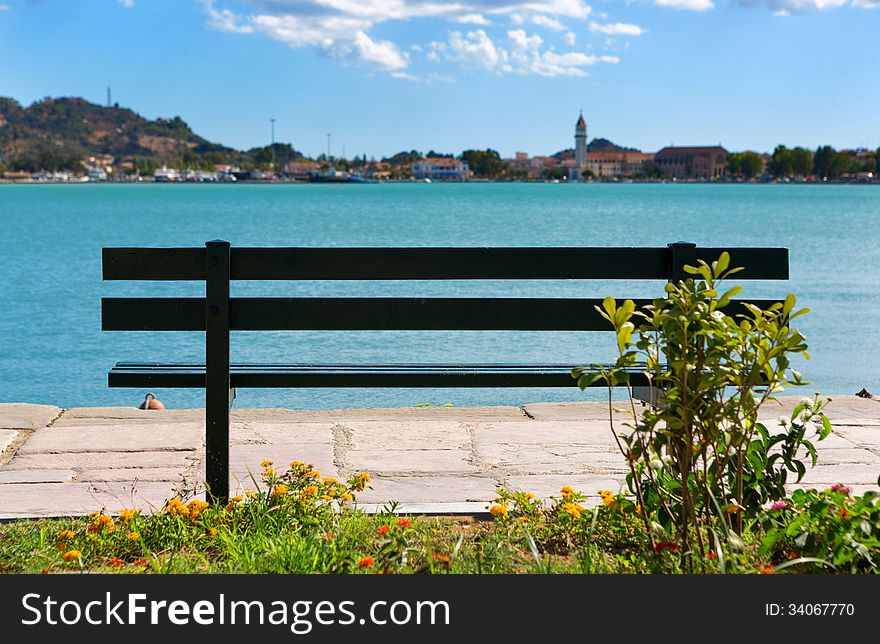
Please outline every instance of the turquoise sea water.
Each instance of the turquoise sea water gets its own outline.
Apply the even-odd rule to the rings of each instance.
[[[655,246],[683,239],[701,245],[786,246],[791,249],[791,281],[746,284],[744,296],[775,297],[791,291],[814,312],[800,324],[810,343],[812,360],[802,368],[815,389],[830,394],[854,393],[864,386],[880,394],[880,189],[870,186],[563,184],[372,185],[0,185],[0,225],[2,229],[0,344],[0,402],[21,401],[65,406],[136,405],[145,392],[106,387],[106,372],[118,360],[202,360],[205,342],[201,333],[102,333],[99,327],[101,295],[204,295],[200,283],[104,283],[101,279],[102,246],[187,246],[222,237],[239,246]],[[233,334],[233,361],[549,361],[576,364],[611,358],[613,338],[605,333],[523,332],[266,332]],[[654,296],[662,291],[659,283],[526,282],[235,283],[233,295],[492,296]],[[518,404],[541,400],[580,400],[600,394],[561,390],[240,390],[236,406],[281,406],[308,408],[432,404]],[[155,392],[170,407],[203,406],[201,391],[162,390]]]

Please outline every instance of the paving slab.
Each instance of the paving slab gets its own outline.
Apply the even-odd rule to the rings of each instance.
[[[385,421],[365,421],[357,422],[347,421],[337,426],[349,430],[351,444],[354,449],[369,450],[386,449],[390,446],[400,449],[464,449],[471,443],[471,432],[479,423],[471,422],[422,420],[417,422]]]
[[[129,484],[134,485],[141,482],[160,482],[181,483],[187,470],[179,468],[107,468],[105,469],[89,469],[83,470],[76,475],[76,481],[86,483],[103,483],[108,482]]]
[[[60,415],[62,409],[56,406],[21,403],[0,403],[0,429],[33,430],[48,425]]]
[[[605,403],[530,403],[520,407],[356,409],[307,412],[285,409],[233,409],[230,437],[230,481],[233,492],[256,487],[248,472],[259,478],[262,460],[272,460],[281,471],[294,459],[312,464],[325,475],[343,479],[360,470],[373,475],[373,488],[358,496],[364,507],[381,508],[393,500],[411,511],[483,512],[499,486],[532,492],[544,499],[558,495],[561,487],[568,484],[588,495],[590,504],[598,503],[597,489],[624,490],[627,468],[610,431]],[[0,424],[24,426],[0,429],[0,445],[12,434],[0,471],[0,517],[49,516],[118,509],[139,503],[142,508],[161,507],[172,495],[204,492],[204,410],[143,411],[131,408],[96,408],[63,410],[43,405],[0,405]],[[799,487],[826,487],[838,481],[861,491],[876,489],[880,465],[880,402],[839,396],[828,409],[835,432],[818,446],[821,465],[809,471]],[[775,418],[789,412],[800,400],[796,397],[784,399],[761,414],[770,428],[777,428]],[[626,416],[615,415],[618,431],[626,431],[620,423]]]
[[[0,470],[0,485],[7,484],[30,483],[62,483],[75,480],[76,475],[76,471],[68,469],[32,469],[28,470]]]
[[[195,451],[167,451],[109,452],[71,452],[48,454],[39,453],[17,454],[14,459],[4,466],[1,471],[14,470],[71,468],[75,470],[90,469],[99,469],[110,466],[122,469],[140,469],[170,467],[184,470],[192,466],[197,456]]]
[[[115,452],[192,450],[198,446],[204,434],[204,425],[196,422],[182,422],[168,423],[159,421],[147,424],[119,425],[111,427],[99,425],[55,425],[38,429],[17,452],[21,454],[44,454],[72,452]]]
[[[17,437],[19,433],[17,430],[9,429],[0,429],[0,454],[7,449]]]
[[[138,508],[146,512],[162,507],[166,499],[173,497],[175,492],[174,485],[165,483],[145,483],[134,486],[118,483],[91,484],[83,483],[14,483],[0,485],[0,519],[27,517],[81,515],[103,510],[113,514],[124,508]]]
[[[375,476],[371,482],[372,490],[367,490],[357,495],[357,502],[364,504],[383,504],[393,500],[403,503],[433,503],[466,502],[485,503],[494,497],[498,484],[493,478],[483,477],[449,476],[421,477],[417,476],[409,477],[383,477]]]

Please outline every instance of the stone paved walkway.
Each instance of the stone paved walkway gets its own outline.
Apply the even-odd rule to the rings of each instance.
[[[514,407],[373,409],[307,412],[282,409],[234,409],[231,442],[231,484],[237,489],[255,488],[248,472],[259,472],[263,458],[283,465],[294,459],[312,463],[325,475],[343,478],[358,470],[372,473],[374,489],[358,497],[360,502],[372,508],[393,500],[400,502],[400,512],[482,512],[498,486],[523,489],[548,498],[566,484],[593,496],[598,489],[622,489],[627,465],[617,451],[607,424],[607,407],[600,403],[540,403]],[[158,508],[171,496],[193,490],[204,477],[204,410],[141,411],[129,408],[61,408],[26,404],[0,404],[0,518],[69,515],[104,509],[112,513],[124,507]],[[809,471],[802,485],[820,487],[841,481],[859,492],[876,488],[880,465],[880,400],[838,396],[829,409],[835,433],[820,445],[820,465]],[[767,408],[766,417],[774,424],[783,407]],[[790,410],[799,398],[790,398],[782,406]]]

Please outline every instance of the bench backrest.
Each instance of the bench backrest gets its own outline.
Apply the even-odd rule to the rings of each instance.
[[[712,263],[726,249],[731,255],[731,266],[745,266],[737,279],[756,280],[788,280],[788,250],[784,248],[699,248],[687,242],[651,248],[231,248],[228,242],[208,242],[205,248],[103,248],[104,280],[206,281],[206,298],[102,298],[102,329],[107,330],[181,331],[290,330],[609,330],[608,324],[593,308],[602,301],[594,298],[462,298],[366,297],[229,298],[230,280],[569,280],[674,280],[685,276],[683,266],[701,260]],[[638,305],[648,301],[636,299]]]

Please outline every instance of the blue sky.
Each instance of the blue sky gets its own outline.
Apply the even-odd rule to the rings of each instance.
[[[651,151],[666,145],[723,144],[730,150],[771,150],[775,144],[880,147],[880,47],[880,0],[225,0],[0,0],[0,92],[27,104],[46,96],[78,96],[104,103],[108,84],[114,100],[151,118],[179,115],[206,138],[241,149],[269,143],[269,118],[276,118],[276,138],[315,156],[326,149],[326,132],[332,133],[333,154],[384,156],[406,148],[458,152],[467,147],[493,147],[506,156],[518,150],[545,155],[572,145],[573,125],[582,107],[590,135]]]

